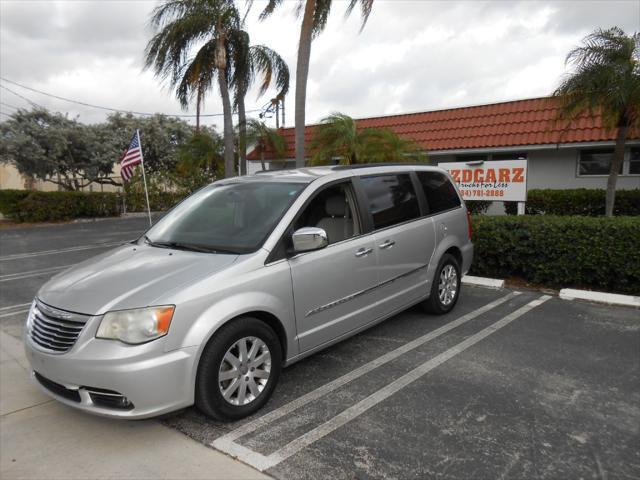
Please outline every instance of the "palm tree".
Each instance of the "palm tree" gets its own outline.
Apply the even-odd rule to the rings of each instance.
[[[277,130],[269,127],[263,122],[253,119],[248,119],[246,123],[246,143],[255,145],[260,154],[260,158],[262,170],[266,170],[265,159],[265,152],[270,151],[274,158],[284,158],[286,152],[287,146],[286,140],[279,134]]]
[[[225,176],[232,176],[234,172],[234,145],[232,112],[229,91],[230,74],[228,60],[232,39],[240,29],[241,20],[239,13],[232,0],[168,0],[154,9],[150,22],[151,26],[159,31],[148,43],[145,53],[146,57],[145,68],[152,68],[157,76],[168,82],[170,86],[176,88],[176,95],[184,109],[195,96],[197,113],[197,129],[199,125],[200,108],[206,92],[211,89],[216,78],[223,103]],[[193,46],[203,44],[193,57],[189,57]]]
[[[295,149],[296,167],[303,167],[305,160],[305,149],[304,140],[306,104],[306,90],[309,68],[312,39],[317,36],[324,30],[332,5],[332,0],[298,0],[298,14],[302,14],[302,19],[296,68],[295,115]],[[374,0],[349,0],[346,12],[346,16],[350,15],[354,8],[359,4],[361,8],[362,25],[361,32],[364,27],[371,12]],[[284,0],[270,0],[260,16],[261,19],[267,18]]]
[[[310,146],[313,153],[311,160],[311,165],[322,165],[331,164],[336,160],[345,165],[373,162],[397,162],[426,161],[426,156],[415,142],[400,137],[390,130],[369,128],[358,130],[355,120],[349,116],[341,113],[334,113],[324,118],[316,128],[313,140]]]
[[[263,45],[250,45],[250,40],[247,32],[242,31],[233,43],[232,61],[233,65],[232,84],[235,94],[235,104],[238,110],[238,129],[239,137],[238,141],[240,164],[240,174],[246,174],[246,159],[247,131],[245,101],[246,94],[251,85],[259,78],[260,84],[258,96],[262,96],[274,81],[278,92],[276,98],[283,98],[288,93],[290,73],[287,65],[283,58],[275,51]]]
[[[615,189],[618,175],[623,161],[626,140],[629,129],[640,128],[640,32],[627,36],[618,26],[607,30],[598,29],[583,39],[583,45],[572,50],[566,57],[566,63],[574,65],[575,71],[564,78],[553,94],[560,100],[559,120],[570,122],[585,113],[593,114],[598,111],[605,127],[616,131],[616,142],[608,179],[605,208],[605,216],[612,216],[615,200]]]

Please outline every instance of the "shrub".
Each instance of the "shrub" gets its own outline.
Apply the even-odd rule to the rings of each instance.
[[[114,216],[120,216],[120,194],[108,192],[93,193],[77,192],[50,192],[5,190],[0,192],[0,212],[12,220],[20,222],[35,222],[68,220],[74,218],[88,218]]]
[[[506,216],[498,217],[474,216],[474,234],[475,256],[471,274],[502,278],[516,276],[531,282],[559,288],[572,287],[587,287],[600,290],[634,294],[640,293],[640,217],[617,217],[609,218],[545,216]]]
[[[605,205],[606,189],[586,189],[577,189],[560,190],[546,189],[533,189],[528,191],[526,206],[526,213],[530,215],[546,214],[559,215],[602,216],[605,212]],[[621,216],[629,216],[640,215],[640,188],[630,190],[617,190],[614,209],[614,215]],[[505,213],[515,216],[517,206],[516,202],[505,202]]]
[[[174,192],[150,191],[149,194],[149,200],[151,211],[167,211],[186,196],[184,193]],[[125,196],[126,207],[128,212],[147,212],[147,205],[144,191],[135,191],[126,193]]]
[[[472,214],[485,214],[492,202],[492,201],[475,200],[473,201],[464,201],[468,211]]]

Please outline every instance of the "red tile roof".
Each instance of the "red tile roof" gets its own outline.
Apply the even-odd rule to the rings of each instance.
[[[615,132],[604,129],[598,115],[593,117],[585,115],[572,122],[566,130],[565,124],[555,122],[558,110],[556,101],[550,97],[544,97],[483,105],[415,113],[356,119],[358,129],[372,128],[389,128],[402,137],[416,141],[428,151],[505,147],[546,144],[607,141],[615,140]],[[287,141],[287,151],[286,158],[295,158],[294,128],[284,128],[279,131]],[[316,125],[310,125],[305,128],[305,141],[307,149],[312,137]],[[252,152],[248,159],[258,159],[256,152]],[[640,132],[634,132],[631,138],[640,138]]]

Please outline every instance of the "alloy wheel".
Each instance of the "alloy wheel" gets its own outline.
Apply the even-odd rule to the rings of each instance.
[[[218,383],[221,394],[228,403],[238,406],[246,405],[254,401],[264,389],[268,382],[271,374],[271,354],[265,342],[256,337],[243,337],[237,341],[228,349],[223,358],[218,373]]]
[[[450,305],[454,300],[456,296],[458,287],[458,276],[455,267],[450,264],[446,264],[443,268],[440,275],[440,279],[438,287],[438,293],[441,303],[445,306]]]

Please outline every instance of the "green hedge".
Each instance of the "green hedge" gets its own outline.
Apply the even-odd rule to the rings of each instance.
[[[586,189],[577,189],[558,190],[548,189],[533,189],[528,191],[526,206],[526,213],[532,215],[544,214],[557,215],[601,216],[605,214],[605,207],[606,189]],[[620,190],[616,191],[614,215],[621,216],[631,216],[640,215],[640,188],[630,190]],[[517,206],[516,202],[505,202],[505,213],[512,215],[516,214]]]
[[[467,210],[472,214],[485,214],[492,202],[492,201],[475,200],[471,201],[466,200],[465,203]]]
[[[1,190],[0,195],[0,212],[5,216],[17,222],[34,222],[67,220],[75,218],[87,218],[119,216],[121,209],[121,199],[119,194],[108,192],[87,193],[83,192],[47,192],[16,190]]]
[[[474,234],[475,254],[471,273],[475,275],[503,278],[520,277],[530,282],[542,284],[557,288],[578,287],[623,293],[640,294],[640,217],[567,217],[546,215],[542,216],[504,216],[500,217],[474,216]]]
[[[168,210],[184,198],[185,194],[170,192],[153,191],[149,193],[149,200],[152,211],[166,211]],[[144,192],[129,192],[125,194],[127,212],[147,212],[147,207],[146,200]]]
[[[0,212],[6,217],[17,222],[37,222],[70,220],[76,218],[90,218],[120,216],[122,209],[122,194],[113,192],[47,192],[20,190],[0,190]],[[165,211],[169,209],[181,200],[185,194],[169,192],[150,192],[151,211]],[[147,212],[146,200],[143,192],[130,192],[125,196],[127,212]]]

